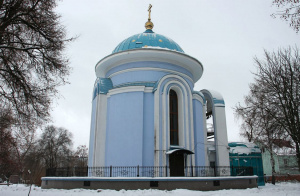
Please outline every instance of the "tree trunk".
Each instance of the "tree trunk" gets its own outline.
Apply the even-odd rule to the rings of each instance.
[[[270,153],[271,160],[272,172],[272,184],[275,185],[275,160],[274,160],[272,147],[271,146]]]

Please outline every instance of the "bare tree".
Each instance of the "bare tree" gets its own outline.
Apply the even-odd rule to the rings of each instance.
[[[6,129],[0,129],[0,176],[4,175],[8,177],[16,171],[18,171],[18,164],[16,164],[17,160],[14,155],[13,149],[14,141],[10,131]]]
[[[10,128],[11,130],[11,124],[13,123],[13,119],[11,116],[11,111],[9,110],[0,110],[0,120],[1,124],[0,129],[0,176],[4,175],[8,177],[17,170],[18,170],[17,166],[18,166],[16,163],[17,161],[15,157],[14,150],[15,141],[13,137]]]
[[[59,16],[53,11],[57,5],[55,0],[0,0],[0,99],[1,101],[0,110],[9,108],[12,112],[12,116],[15,120],[16,126],[32,130],[49,120],[49,112],[51,101],[57,94],[57,87],[66,83],[65,77],[69,74],[68,60],[62,56],[66,43],[71,39],[66,39],[64,27],[59,24]]]
[[[299,50],[296,46],[295,48],[282,49],[277,52],[269,53],[265,51],[265,62],[255,58],[255,61],[259,70],[257,74],[255,74],[257,84],[264,87],[262,93],[266,94],[266,104],[265,111],[269,113],[284,130],[292,139],[295,146],[296,153],[298,160],[298,165],[300,170],[300,61]]]
[[[279,9],[281,10],[276,13],[274,13],[271,15],[275,18],[278,16],[284,20],[289,22],[290,26],[298,33],[300,28],[300,0],[273,0],[273,5],[274,5]]]
[[[35,184],[39,186],[41,185],[41,177],[45,176],[46,174],[46,168],[43,159],[40,157],[43,157],[43,153],[41,152],[40,147],[38,144],[39,143],[34,143],[34,144],[27,153],[24,157],[23,163],[22,167],[24,171],[22,177],[25,183]],[[30,173],[28,172],[29,170],[30,172]]]
[[[298,160],[298,165],[300,169],[300,151],[299,147],[300,143],[300,72],[300,59],[298,47],[295,48],[281,49],[276,52],[270,53],[265,50],[265,60],[254,59],[258,70],[255,74],[255,82],[250,85],[250,91],[249,95],[245,97],[245,102],[246,106],[236,105],[235,110],[236,114],[244,120],[243,124],[245,125],[246,129],[243,135],[251,135],[251,138],[263,140],[261,138],[268,137],[268,145],[272,149],[273,144],[280,146],[279,141],[291,143],[287,140],[292,139]],[[257,132],[257,130],[262,130],[265,132]]]
[[[249,142],[253,142],[259,145],[264,151],[268,151],[270,155],[271,160],[272,174],[272,183],[275,184],[275,170],[274,147],[274,141],[285,139],[286,135],[284,133],[283,129],[279,123],[265,110],[267,104],[268,105],[266,95],[262,92],[264,87],[256,84],[250,84],[250,93],[245,98],[245,106],[241,106],[240,104],[235,107],[235,112],[237,117],[242,119],[243,121],[241,128],[241,135],[248,139]]]
[[[25,160],[34,147],[35,143],[36,143],[35,132],[34,130],[28,131],[27,130],[14,128],[12,131],[12,135],[14,139],[13,148],[16,160],[16,164],[18,164],[18,168],[19,170],[14,172],[18,172],[20,176],[24,176],[27,171],[25,167]]]
[[[43,158],[45,162],[45,166],[49,168],[54,168],[59,167],[66,166],[72,155],[72,134],[66,129],[62,128],[58,128],[54,126],[47,126],[44,130],[38,142],[39,148]]]
[[[5,109],[3,107],[1,111],[0,109],[0,129],[2,130],[6,129],[10,129],[14,122],[14,120],[12,116],[12,113],[10,109]],[[0,102],[0,106],[2,105]]]
[[[86,167],[87,165],[88,149],[86,146],[87,145],[81,145],[79,146],[78,146],[76,151],[75,154],[74,153],[76,160],[77,158],[76,162],[76,166],[81,167]]]
[[[248,142],[254,142],[254,140],[257,136],[257,132],[256,131],[258,124],[256,120],[257,107],[256,109],[256,107],[252,105],[252,96],[246,96],[244,101],[246,105],[247,106],[243,107],[239,104],[234,108],[236,117],[242,119],[241,129],[240,134],[242,136],[248,140]]]

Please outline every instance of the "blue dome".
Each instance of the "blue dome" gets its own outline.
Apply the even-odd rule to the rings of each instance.
[[[112,53],[116,53],[122,51],[134,49],[143,48],[160,48],[173,50],[184,53],[184,52],[178,44],[171,39],[159,34],[154,33],[150,28],[143,33],[137,34],[130,37],[121,42],[113,51]]]

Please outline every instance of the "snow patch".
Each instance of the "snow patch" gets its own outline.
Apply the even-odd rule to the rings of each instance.
[[[257,153],[261,153],[261,150],[253,143],[236,143],[239,144],[244,145],[242,146],[230,147],[230,153],[245,154]]]
[[[157,46],[144,46],[141,48],[146,48],[157,49],[161,49],[166,50],[179,52],[177,50],[173,49],[165,48]]]

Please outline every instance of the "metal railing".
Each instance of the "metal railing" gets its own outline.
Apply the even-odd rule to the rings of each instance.
[[[107,167],[74,167],[54,168],[50,168],[46,170],[46,176],[64,177],[79,176],[109,177],[168,177],[172,176],[195,177],[203,177],[226,176],[249,176],[253,175],[253,167],[219,166],[214,167],[204,166],[190,166],[184,167],[183,172],[181,168],[180,171],[174,171],[173,167],[171,172],[170,167],[166,166],[109,166]]]

